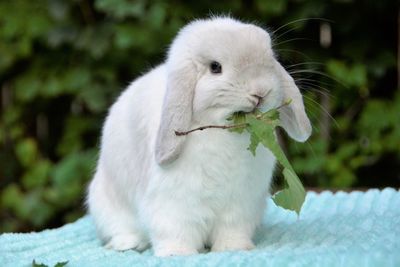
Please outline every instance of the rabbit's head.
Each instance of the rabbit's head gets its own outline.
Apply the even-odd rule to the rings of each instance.
[[[187,131],[193,123],[200,125],[216,123],[224,123],[232,113],[240,111],[249,112],[257,108],[265,111],[280,106],[284,102],[290,99],[292,103],[280,109],[280,117],[282,126],[293,139],[303,142],[311,135],[311,125],[305,112],[302,97],[293,79],[278,62],[275,58],[271,46],[271,40],[269,34],[261,28],[251,24],[247,24],[228,18],[214,18],[207,20],[198,20],[188,25],[182,29],[170,47],[167,62],[167,89],[162,110],[161,124],[158,132],[156,144],[156,159],[159,164],[170,163],[178,157],[183,147],[185,140],[185,136],[176,136],[174,131]]]

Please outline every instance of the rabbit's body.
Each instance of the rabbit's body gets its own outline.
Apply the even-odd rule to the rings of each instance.
[[[98,229],[103,238],[110,239],[110,245],[117,249],[126,249],[132,246],[142,248],[148,243],[150,233],[158,231],[180,234],[186,231],[192,236],[193,250],[199,250],[206,244],[211,245],[215,239],[218,228],[226,229],[233,224],[237,227],[245,228],[250,234],[260,222],[269,186],[275,160],[271,153],[264,149],[258,149],[255,158],[247,149],[249,142],[248,134],[240,134],[220,129],[210,129],[190,134],[187,138],[187,149],[183,150],[180,158],[167,168],[162,168],[151,162],[142,159],[151,159],[154,155],[156,135],[161,116],[161,107],[165,92],[163,92],[166,76],[165,66],[163,64],[129,86],[112,107],[103,130],[102,147],[97,171],[90,187],[89,200],[92,204],[90,211],[92,215],[103,220]],[[216,249],[225,249],[228,245],[220,244]],[[109,216],[116,212],[121,215]],[[114,151],[123,151],[122,155]],[[122,237],[113,240],[116,235]],[[192,128],[199,126],[193,123]]]
[[[292,135],[299,140],[305,140],[310,133],[300,95],[292,80],[274,59],[269,47],[268,33],[255,26],[224,18],[194,22],[183,29],[170,49],[168,61],[133,82],[121,95],[111,109],[104,125],[99,159],[96,173],[88,191],[88,202],[89,210],[95,221],[100,236],[109,248],[120,250],[131,249],[141,250],[151,243],[157,256],[193,254],[209,246],[215,251],[224,250],[249,249],[253,247],[252,235],[262,216],[276,159],[269,150],[259,147],[255,157],[248,150],[249,134],[240,134],[221,129],[209,129],[193,132],[186,136],[175,136],[174,130],[187,130],[210,124],[223,125],[230,124],[226,119],[237,110],[250,111],[256,107],[266,109],[280,105],[287,94],[293,99],[294,105],[280,115],[289,118],[283,126]],[[210,44],[241,36],[243,31],[249,40],[236,49],[244,56],[235,61],[225,47],[219,48],[226,56],[212,56],[204,63],[209,43],[201,43],[201,48],[195,46],[199,39],[199,30],[210,31],[218,31]],[[216,64],[213,57],[223,62],[222,68]],[[196,55],[190,59],[186,58],[194,51]],[[294,90],[286,94],[284,90]]]

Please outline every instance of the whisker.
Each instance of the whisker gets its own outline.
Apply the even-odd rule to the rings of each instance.
[[[304,98],[309,100],[310,101],[314,103],[325,113],[326,113],[331,120],[332,118],[332,120],[337,128],[340,128],[338,123],[328,111],[321,105],[316,101],[310,97],[309,97],[305,95],[303,95]]]
[[[297,19],[293,21],[287,23],[281,26],[277,29],[272,32],[272,34],[274,34],[283,28],[295,23],[305,21],[314,20],[318,20],[327,22],[331,22],[332,23],[333,21],[328,19],[315,17],[316,18],[305,18]]]
[[[298,54],[302,56],[306,59],[308,60],[312,60],[313,59],[306,54],[296,50],[292,49],[274,49],[274,51],[282,51],[293,52]]]
[[[301,87],[303,86],[299,86],[299,88],[301,91],[308,92],[310,91],[315,92],[330,98],[336,98],[333,95],[316,88],[309,86],[307,88]]]
[[[317,157],[316,153],[313,148],[310,142],[309,141],[308,139],[307,142],[306,142],[312,153],[315,159]]]
[[[319,107],[312,103],[306,101],[305,103],[307,107],[307,113],[310,118],[316,122],[315,124],[312,124],[313,131],[318,134],[321,133],[321,129],[316,125],[323,125],[323,122],[321,118],[317,115],[315,111],[319,111],[320,109]],[[329,134],[328,136],[331,141],[331,137]]]
[[[302,62],[300,63],[294,64],[286,66],[285,65],[286,69],[287,70],[291,69],[296,66],[309,65],[325,65],[324,63],[320,62]]]
[[[330,83],[319,80],[308,78],[303,78],[305,77],[299,78],[293,77],[296,82],[298,81],[302,82],[300,81],[304,81],[312,83],[316,83],[321,84],[327,86],[331,86],[331,84]]]
[[[294,38],[290,39],[277,43],[272,44],[272,47],[278,46],[289,42],[301,40],[314,41],[315,41],[315,40],[308,38]]]
[[[329,90],[324,87],[306,81],[297,83],[297,81],[296,80],[296,85],[298,85],[298,87],[302,87],[301,89],[306,90],[309,88],[310,89],[314,89],[314,90],[322,93],[327,96],[329,96],[333,98],[335,98],[329,91]],[[307,86],[307,88],[302,88],[304,87],[302,86]]]
[[[315,91],[330,97],[332,98],[336,98],[335,96],[331,94],[329,90],[324,87],[320,86],[320,85],[305,81],[300,81],[303,79],[297,79],[299,80],[295,80],[295,83],[301,90],[306,91],[310,90]],[[303,85],[307,86],[307,88],[304,88]],[[288,87],[286,86],[282,86],[282,88]],[[317,82],[316,80],[315,82]]]
[[[308,115],[311,119],[312,122],[313,120],[317,123],[312,124],[314,123],[310,124],[312,125],[313,132],[319,134],[321,130],[318,125],[321,125],[321,119],[309,109],[307,115],[308,113]]]
[[[297,70],[289,72],[290,75],[294,74],[303,73],[308,73],[317,74],[330,79],[336,82],[346,88],[348,88],[347,86],[337,79],[332,76],[320,71],[310,70]]]
[[[290,32],[294,31],[296,29],[300,27],[295,27],[293,28],[292,28],[284,32],[283,33],[276,36],[271,36],[272,41],[273,43],[280,38],[285,35],[289,33]]]

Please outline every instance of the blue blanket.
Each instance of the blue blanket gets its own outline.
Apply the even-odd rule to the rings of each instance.
[[[263,223],[256,233],[255,237],[256,249],[249,251],[206,253],[192,256],[163,258],[154,257],[151,249],[141,253],[134,251],[118,252],[104,249],[97,238],[91,217],[86,216],[73,223],[56,229],[26,234],[1,234],[0,239],[0,266],[31,266],[33,260],[51,266],[59,262],[69,261],[66,266],[226,266],[377,266],[400,266],[400,192],[393,189],[386,189],[382,191],[372,190],[366,192],[338,193],[324,192],[320,194],[309,192],[299,218],[293,213],[277,207],[269,200],[268,209],[265,213]]]

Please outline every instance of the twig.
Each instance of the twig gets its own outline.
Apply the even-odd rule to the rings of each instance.
[[[211,125],[203,126],[186,131],[174,131],[176,136],[182,136],[187,135],[195,131],[201,131],[205,129],[213,128],[222,129],[242,128],[244,128],[248,126],[248,123],[240,123],[242,124],[226,125]],[[276,108],[277,109],[283,108],[282,107],[290,104],[292,100],[291,99],[287,99],[283,104]],[[256,118],[259,119],[261,118],[261,115],[257,115]]]
[[[225,125],[213,125],[203,126],[186,131],[181,132],[179,131],[175,131],[175,134],[178,136],[188,135],[188,134],[193,132],[196,131],[201,131],[205,129],[213,128],[224,129],[239,128],[243,128],[247,127],[248,124],[246,123],[241,123],[243,124]]]
[[[288,105],[291,104],[292,100],[293,99],[287,99],[286,101],[276,108],[278,110],[283,107]]]

